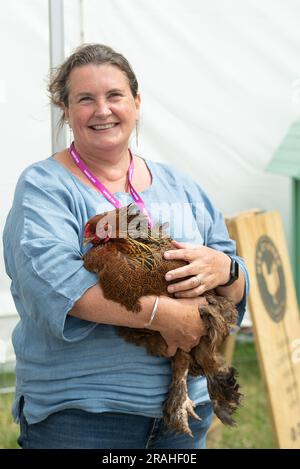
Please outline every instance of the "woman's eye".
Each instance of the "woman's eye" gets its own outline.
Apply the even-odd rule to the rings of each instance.
[[[93,98],[86,96],[81,98],[80,98],[79,102],[90,100]]]
[[[114,97],[112,98],[117,97],[121,97],[122,96],[121,93],[119,93],[115,92],[115,93],[110,94],[110,97]]]

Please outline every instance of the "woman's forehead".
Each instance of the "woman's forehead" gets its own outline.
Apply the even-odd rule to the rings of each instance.
[[[108,64],[94,65],[94,63],[73,68],[69,76],[69,88],[71,92],[76,94],[89,89],[109,88],[125,88],[129,87],[128,80],[124,72],[114,65]]]

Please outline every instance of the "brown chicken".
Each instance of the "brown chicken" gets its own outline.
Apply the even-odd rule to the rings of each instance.
[[[166,250],[174,248],[169,237],[165,233],[166,224],[156,226],[149,231],[147,217],[141,213],[134,203],[128,206],[98,215],[89,220],[85,227],[85,244],[92,243],[93,247],[83,256],[85,268],[100,275],[100,282],[105,298],[115,301],[124,306],[130,311],[137,313],[142,309],[138,298],[147,295],[161,295],[172,296],[167,291],[166,273],[187,263],[185,261],[167,260],[162,256]],[[234,368],[226,368],[218,349],[237,320],[237,311],[231,299],[216,295],[212,290],[204,293],[208,304],[199,306],[199,312],[206,328],[206,335],[202,336],[198,344],[188,354],[179,348],[171,359],[172,365],[172,382],[163,409],[164,421],[169,428],[193,436],[188,424],[188,416],[200,420],[194,410],[195,405],[188,396],[187,379],[188,372],[194,376],[207,376],[208,390],[215,413],[224,424],[235,425],[232,415],[239,405],[241,398]],[[167,344],[159,332],[147,329],[133,329],[119,326],[119,334],[127,341],[146,347],[149,353],[157,356],[166,357]]]

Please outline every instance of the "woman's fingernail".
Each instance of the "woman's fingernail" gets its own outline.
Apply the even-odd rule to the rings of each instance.
[[[167,250],[164,254],[164,257],[167,258],[171,255],[170,254]]]
[[[174,287],[171,286],[167,288],[168,292],[172,293],[174,291]]]
[[[166,273],[165,278],[167,281],[171,280],[172,277],[171,274],[167,274]]]

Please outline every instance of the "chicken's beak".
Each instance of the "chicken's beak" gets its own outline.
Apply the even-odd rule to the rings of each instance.
[[[95,238],[91,236],[89,237],[85,237],[83,242],[83,246],[85,246],[91,242],[93,242],[91,241]]]

